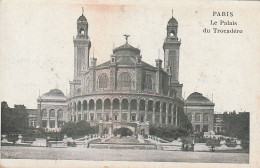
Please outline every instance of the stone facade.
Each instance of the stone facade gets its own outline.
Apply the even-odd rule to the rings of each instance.
[[[214,132],[225,132],[225,127],[224,120],[223,116],[224,118],[223,114],[214,114]]]
[[[46,128],[50,131],[60,129],[59,120],[66,121],[77,122],[84,119],[94,125],[99,124],[100,133],[113,133],[114,129],[122,127],[130,127],[134,125],[134,134],[149,134],[149,124],[172,125],[178,126],[180,121],[178,115],[183,109],[184,102],[182,98],[182,84],[179,83],[179,49],[181,43],[177,36],[178,25],[177,21],[173,17],[168,21],[167,28],[167,35],[163,45],[165,61],[164,67],[162,67],[162,59],[155,59],[156,66],[150,65],[142,61],[141,51],[128,43],[128,37],[126,34],[126,43],[114,49],[113,50],[109,60],[100,65],[96,65],[97,58],[89,58],[89,54],[91,47],[91,42],[88,33],[88,22],[83,14],[77,21],[77,35],[73,38],[74,48],[74,79],[70,82],[70,92],[68,98],[60,94],[56,96],[57,90],[51,90],[48,94],[54,95],[59,98],[56,100],[50,97],[44,98],[44,95],[38,99],[38,105],[39,113],[38,117],[39,125]],[[63,110],[63,119],[59,118],[58,111]],[[47,111],[47,115],[43,116],[45,110]],[[54,109],[56,115],[52,114]]]
[[[64,122],[68,121],[68,110],[67,99],[63,93],[59,90],[57,89],[53,89],[46,93],[44,94],[37,99],[38,105],[38,111],[37,115],[38,119],[38,125],[36,126],[44,128],[46,131],[51,132],[55,132],[60,131],[61,127],[64,123]]]
[[[74,64],[74,79],[70,83],[70,94],[68,99],[69,111],[69,121],[77,122],[81,120],[86,120],[93,124],[100,124],[100,128],[107,127],[111,128],[120,125],[125,125],[131,123],[136,123],[138,128],[134,131],[141,132],[141,127],[146,128],[143,131],[148,134],[146,126],[148,123],[170,125],[178,125],[178,115],[183,107],[182,92],[182,84],[179,84],[178,78],[179,60],[179,50],[180,42],[177,37],[177,32],[178,24],[176,20],[171,18],[167,25],[167,36],[164,45],[164,50],[167,63],[167,67],[162,68],[162,60],[157,59],[155,67],[142,61],[141,50],[130,45],[127,40],[129,36],[126,36],[126,43],[114,49],[110,57],[110,60],[100,65],[96,65],[97,58],[91,58],[89,66],[85,63],[83,68],[79,71],[78,63]],[[81,62],[88,62],[89,58],[88,54],[89,52],[91,43],[87,33],[79,34],[74,39],[75,54],[74,57],[75,62],[81,59]],[[88,25],[87,20],[81,16],[78,20],[77,25],[81,24]],[[83,58],[82,53],[78,53],[79,47],[87,49]],[[75,45],[75,41],[82,41],[81,46]],[[169,50],[172,54],[173,49],[175,54],[169,55]],[[174,36],[170,33],[174,30]],[[88,32],[86,28],[84,32]],[[172,71],[167,71],[168,68]]]
[[[205,132],[213,131],[214,125],[214,108],[215,104],[211,102],[208,98],[204,97],[201,93],[195,92],[194,91],[185,101],[184,110],[186,115],[187,115],[189,120],[190,120],[194,130],[196,132],[204,131]]]

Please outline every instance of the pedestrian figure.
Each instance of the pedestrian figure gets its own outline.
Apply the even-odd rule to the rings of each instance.
[[[185,151],[188,151],[189,146],[187,145],[189,144],[186,144]]]
[[[211,146],[211,151],[214,152],[215,151],[215,147],[213,146]]]

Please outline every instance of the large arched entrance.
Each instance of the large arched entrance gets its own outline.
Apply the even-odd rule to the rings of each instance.
[[[121,137],[126,136],[132,136],[133,134],[132,130],[129,130],[131,129],[124,127],[120,127],[122,128],[116,128],[113,133],[115,135],[120,135]]]

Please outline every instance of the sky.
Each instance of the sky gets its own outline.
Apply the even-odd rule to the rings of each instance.
[[[183,97],[187,98],[189,94],[198,91],[215,103],[215,112],[220,113],[227,111],[257,111],[259,102],[259,72],[260,62],[259,55],[260,49],[259,45],[260,33],[259,28],[260,24],[259,17],[259,3],[245,6],[242,2],[218,2],[206,3],[195,1],[188,4],[180,2],[168,3],[142,1],[134,3],[118,1],[108,4],[104,1],[79,1],[29,1],[25,0],[21,1],[1,1],[0,36],[1,40],[0,65],[0,75],[1,79],[0,100],[6,101],[11,108],[15,104],[23,104],[28,108],[37,108],[37,96],[57,87],[65,93],[69,94],[69,83],[73,78],[74,53],[73,38],[76,34],[76,21],[82,13],[82,6],[89,25],[89,35],[92,45],[90,53],[96,57],[98,65],[109,60],[112,53],[113,46],[117,47],[125,43],[124,34],[130,34],[129,43],[135,47],[140,47],[143,61],[155,66],[155,61],[159,56],[163,61],[163,43],[166,36],[166,24],[173,14],[179,23],[178,36],[181,40],[179,80],[183,85]],[[237,21],[238,26],[216,26],[220,29],[229,29],[234,28],[243,30],[243,34],[225,34],[203,33],[203,28],[213,28],[209,20]],[[213,16],[213,11],[224,12],[230,11],[234,13],[233,17],[219,16]]]

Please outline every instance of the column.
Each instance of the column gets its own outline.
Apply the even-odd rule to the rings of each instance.
[[[121,123],[122,119],[122,100],[120,98],[119,103],[119,120]]]
[[[48,110],[47,113],[47,128],[50,128],[50,112],[47,108],[46,110]]]
[[[96,99],[94,102],[94,121],[97,121],[97,116],[96,103]]]
[[[104,100],[102,100],[102,116],[103,122],[105,120],[104,111]]]
[[[178,126],[178,109],[177,111],[178,107],[176,104],[175,112],[176,116],[175,114],[176,118],[174,119],[176,119],[175,124],[175,126]]]
[[[76,104],[76,122],[78,122],[78,104]]]
[[[137,108],[136,117],[136,121],[139,121],[140,107],[140,103],[138,99],[137,104]]]
[[[130,110],[131,105],[131,101],[129,99],[128,101],[128,109],[127,118],[127,122],[130,122],[131,120],[130,116],[131,118],[131,110],[130,112],[131,108]]]
[[[111,105],[110,117],[112,118],[112,122],[113,120],[113,101],[110,101]]]
[[[59,128],[58,127],[58,111],[56,109],[55,114],[55,129]]]
[[[200,129],[201,127],[200,131],[202,131],[203,127],[203,113],[201,113],[200,118]]]
[[[168,114],[169,104],[166,104],[166,119],[165,124],[168,125],[168,118],[169,112]]]
[[[148,101],[145,101],[145,114],[144,121],[147,121],[148,111]]]
[[[73,123],[74,121],[74,106],[72,104],[71,115],[71,119]]]
[[[84,119],[83,106],[83,102],[82,100],[81,107],[81,120],[85,120]]]
[[[193,112],[192,116],[191,123],[194,130],[196,129],[195,126],[196,128],[195,123],[195,114]]]
[[[156,103],[153,102],[153,110],[152,119],[154,125],[155,123],[155,108],[156,104],[155,106]]]
[[[71,121],[71,118],[72,114],[71,116],[72,111],[71,107],[69,107],[68,112],[68,121]]]
[[[89,102],[87,102],[87,114],[88,118],[87,116],[87,121],[90,121],[90,117],[89,106]]]
[[[163,103],[160,103],[160,116],[159,123],[162,124],[162,113]]]
[[[172,105],[171,110],[172,116],[171,120],[172,119],[171,125],[174,125],[174,105]]]

